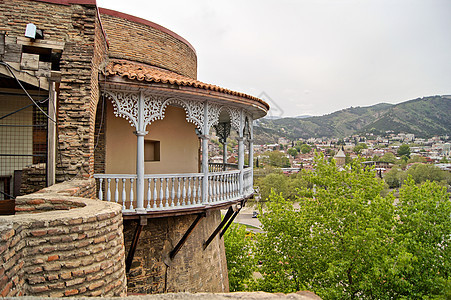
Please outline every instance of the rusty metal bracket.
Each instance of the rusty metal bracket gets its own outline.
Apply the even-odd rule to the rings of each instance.
[[[222,230],[220,234],[220,238],[222,238],[222,237],[225,233],[229,227],[233,222],[234,220],[241,210],[243,206],[242,204],[240,207],[240,208],[237,209],[232,216],[225,226],[223,230]]]
[[[231,217],[233,213],[233,210],[230,206],[224,218],[217,227],[208,239],[208,240],[203,243],[203,249],[205,250],[212,241],[223,227]]]
[[[198,214],[196,218],[191,225],[187,230],[183,236],[174,248],[170,253],[170,259],[173,260],[176,255],[184,244],[189,236],[195,228],[202,218],[206,216],[205,212]]]
[[[147,226],[147,220],[148,219],[143,216],[141,216],[136,228],[131,245],[127,256],[126,262],[126,273],[129,273],[134,256],[137,246],[142,229],[146,224]]]

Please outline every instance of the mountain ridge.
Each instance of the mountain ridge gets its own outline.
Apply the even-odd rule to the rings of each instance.
[[[279,137],[283,136],[295,140],[302,138],[342,138],[350,135],[370,133],[383,134],[387,131],[412,133],[419,137],[430,137],[436,135],[451,135],[451,96],[431,96],[409,100],[398,104],[380,103],[365,107],[351,107],[321,116],[312,116],[304,118],[293,117],[289,118],[268,119],[264,118],[256,121],[256,125],[254,129],[254,140],[258,143],[275,143]]]

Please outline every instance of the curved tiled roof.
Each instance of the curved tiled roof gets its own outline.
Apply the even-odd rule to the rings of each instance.
[[[265,106],[268,111],[269,105],[261,99],[244,93],[234,91],[210,84],[199,81],[179,74],[152,66],[134,63],[127,61],[110,61],[103,72],[104,75],[109,76],[118,75],[133,80],[160,83],[167,83],[180,86],[188,86],[201,89],[219,92],[221,93],[248,99],[259,102]]]

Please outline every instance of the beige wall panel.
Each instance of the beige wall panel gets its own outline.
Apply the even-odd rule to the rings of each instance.
[[[145,162],[145,174],[152,174],[193,173],[198,172],[198,139],[195,133],[195,125],[187,122],[184,109],[176,107],[169,106],[166,110],[165,119],[156,121],[146,128],[149,133],[144,139],[149,140],[160,141],[160,161]],[[134,174],[136,171],[136,137],[132,132],[136,129],[131,126],[129,122],[123,118],[115,117],[112,104],[108,103],[107,109],[106,148],[106,167],[105,172],[108,174]]]

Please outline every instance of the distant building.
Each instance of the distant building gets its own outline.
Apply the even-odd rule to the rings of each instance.
[[[343,149],[342,147],[334,157],[337,166],[344,166],[345,164],[346,156]]]

